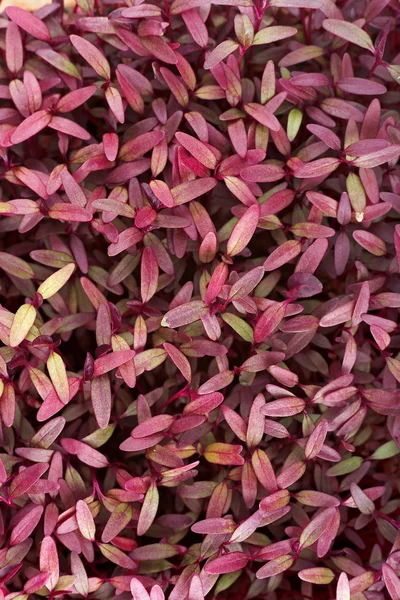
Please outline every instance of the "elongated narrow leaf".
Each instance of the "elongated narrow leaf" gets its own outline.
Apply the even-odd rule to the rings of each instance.
[[[15,6],[9,6],[6,11],[7,16],[22,29],[37,39],[44,41],[48,41],[52,38],[50,32],[46,24],[35,15],[27,11]]]
[[[253,103],[249,103],[244,106],[245,110],[250,116],[263,125],[264,125],[273,131],[279,131],[280,127],[279,122],[273,113],[268,110],[265,106],[259,104]]]
[[[121,503],[115,508],[110,517],[103,531],[102,536],[102,542],[107,543],[115,537],[128,525],[131,520],[132,516],[132,509],[130,505],[125,503]]]
[[[75,269],[75,265],[72,263],[67,265],[52,275],[47,278],[39,287],[37,291],[41,295],[43,299],[48,299],[59,291],[67,282],[71,276]]]
[[[220,43],[208,56],[204,64],[204,69],[211,69],[218,65],[221,61],[234,52],[239,47],[238,43],[232,40],[227,40]]]
[[[148,530],[152,524],[155,518],[158,509],[159,501],[159,495],[158,490],[156,484],[152,482],[147,492],[141,509],[137,527],[137,534],[140,536],[144,535]]]
[[[21,496],[29,490],[40,478],[49,468],[49,464],[37,464],[32,466],[28,467],[20,472],[13,480],[10,485],[9,490],[11,497],[17,498]]]
[[[36,317],[36,311],[33,305],[29,304],[23,304],[17,311],[13,319],[10,331],[10,346],[13,347],[18,346],[26,337],[35,321]]]
[[[76,505],[76,517],[79,529],[83,537],[89,540],[94,540],[96,530],[92,514],[86,502],[79,500]]]
[[[52,536],[45,536],[40,547],[40,571],[46,572],[50,575],[46,585],[49,590],[53,590],[56,585],[57,585],[59,577],[59,562],[56,544]]]
[[[225,573],[229,573],[237,571],[244,568],[247,564],[249,559],[244,552],[231,552],[220,557],[212,560],[206,564],[205,569],[206,573],[217,575]]]
[[[252,237],[257,227],[260,215],[260,209],[258,204],[248,208],[247,210],[235,226],[229,238],[227,245],[227,255],[234,256],[239,253],[245,248]]]
[[[373,43],[369,35],[355,24],[348,21],[341,21],[334,19],[325,19],[323,22],[323,27],[331,33],[337,36],[372,52],[374,51]]]
[[[152,149],[164,138],[165,134],[163,131],[152,131],[138,136],[130,140],[123,144],[119,151],[118,158],[124,162],[131,162],[142,156]]]
[[[53,351],[50,352],[46,365],[53,385],[61,401],[65,404],[69,403],[70,394],[67,375],[65,365],[60,355]]]
[[[293,36],[297,34],[297,29],[293,27],[281,26],[270,26],[272,27],[267,27],[257,32],[254,38],[252,45],[268,44],[282,40]]]
[[[103,53],[90,42],[84,38],[76,35],[71,35],[70,38],[71,42],[80,55],[85,59],[96,72],[98,75],[106,80],[109,80],[111,76],[111,72],[109,64]]]
[[[24,120],[16,129],[11,136],[11,140],[13,144],[18,144],[32,137],[38,133],[46,127],[50,123],[52,119],[52,115],[46,110],[41,110],[31,115]]]

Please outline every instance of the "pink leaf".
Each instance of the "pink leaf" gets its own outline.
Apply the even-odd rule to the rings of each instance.
[[[172,415],[158,415],[148,419],[142,423],[141,423],[131,432],[131,436],[135,438],[140,438],[145,437],[164,431],[168,430],[173,423],[175,419]]]
[[[177,58],[175,53],[165,41],[164,39],[159,36],[149,35],[141,38],[141,42],[147,51],[154,55],[158,59],[168,64],[177,64]]]
[[[38,39],[46,42],[51,40],[51,34],[46,24],[36,16],[30,12],[17,7],[10,6],[6,10],[7,16],[22,29],[34,37]]]
[[[212,190],[217,184],[217,180],[210,177],[198,179],[192,181],[183,183],[171,189],[171,194],[173,196],[175,207],[188,202],[205,194]]]
[[[385,584],[387,590],[392,600],[400,600],[400,580],[391,566],[387,564],[382,564],[382,572],[383,580]],[[342,600],[346,600],[344,596]]]
[[[18,26],[13,21],[7,25],[5,41],[6,45],[6,61],[8,69],[16,76],[16,75],[23,66],[23,48],[21,35]]]
[[[87,131],[77,124],[70,120],[62,117],[54,116],[49,123],[49,127],[67,135],[70,135],[79,139],[85,140],[89,140],[91,136]]]
[[[211,69],[215,67],[223,60],[228,56],[234,52],[239,46],[238,42],[230,40],[225,40],[218,45],[208,56],[205,61],[204,66],[205,69]]]
[[[293,27],[281,26],[269,26],[257,32],[254,38],[253,45],[266,44],[276,42],[293,36],[297,34],[297,29]]]
[[[98,425],[100,429],[105,429],[108,425],[111,413],[112,405],[111,385],[108,375],[104,374],[100,374],[99,376],[94,376],[91,382],[91,398],[94,414]]]
[[[210,169],[215,169],[218,161],[222,155],[215,149],[211,150],[209,145],[204,143],[189,135],[184,133],[179,132],[175,134],[175,136],[179,143],[195,158],[206,167]]]
[[[158,509],[159,501],[159,495],[158,490],[156,484],[152,481],[148,490],[146,493],[144,501],[141,509],[137,526],[137,535],[141,536],[145,534],[151,526],[155,518]]]
[[[11,137],[12,144],[17,144],[22,142],[32,137],[48,126],[52,119],[52,115],[46,110],[42,110],[32,114],[28,117],[16,128]]]
[[[164,138],[165,134],[163,131],[152,131],[138,136],[124,143],[121,147],[118,156],[119,159],[124,162],[129,162],[134,161],[138,158],[141,157],[156,146]]]
[[[150,600],[150,597],[141,581],[134,577],[134,578],[131,579],[130,584],[130,590],[133,597],[133,600]]]
[[[304,410],[305,406],[305,402],[301,398],[291,397],[292,396],[269,402],[261,409],[261,414],[271,417],[286,417],[295,415],[300,413]]]
[[[260,215],[260,208],[258,204],[248,208],[235,226],[229,238],[227,245],[227,252],[229,256],[234,256],[242,252],[249,242],[253,235],[257,227]]]
[[[385,86],[377,82],[366,79],[353,77],[349,77],[340,79],[336,84],[339,89],[347,93],[363,95],[378,95],[386,93],[387,90]]]
[[[59,220],[70,222],[88,222],[92,220],[92,213],[88,210],[82,207],[67,203],[55,203],[49,211],[49,216],[54,219]]]
[[[46,585],[51,592],[58,583],[59,575],[59,563],[57,550],[55,540],[50,536],[45,536],[41,543],[39,560],[40,564],[40,570],[49,573],[50,577]]]
[[[209,518],[202,521],[199,521],[192,526],[191,529],[194,533],[205,535],[211,534],[214,535],[225,535],[231,533],[235,530],[236,526],[235,522],[230,518]]]
[[[358,167],[365,168],[373,168],[394,160],[397,160],[400,155],[400,144],[389,146],[389,147],[369,154],[365,154],[357,158],[353,162],[353,164]]]
[[[386,245],[384,241],[375,235],[367,231],[363,230],[357,230],[353,232],[353,237],[357,242],[363,248],[372,254],[376,256],[383,256],[386,252]]]
[[[208,31],[206,26],[203,20],[199,14],[196,10],[191,9],[183,12],[182,17],[189,32],[193,38],[196,43],[202,48],[206,48],[208,41]]]
[[[295,557],[291,556],[287,554],[284,554],[270,561],[256,572],[257,579],[262,579],[269,578],[284,572],[288,569],[293,565],[295,561]]]
[[[10,496],[13,498],[19,498],[29,490],[40,478],[48,469],[49,465],[44,463],[40,464],[40,463],[22,470],[18,475],[15,476],[10,485],[9,490]]]
[[[152,191],[159,201],[166,207],[171,208],[174,206],[174,199],[170,190],[170,189],[164,181],[158,180],[156,179],[150,182],[150,187]]]
[[[340,150],[341,144],[339,137],[333,132],[329,129],[320,125],[309,124],[311,125],[307,125],[307,129],[317,137],[323,141],[328,147],[334,150]]]
[[[264,106],[260,104],[252,103],[244,104],[244,108],[247,113],[258,122],[267,127],[273,131],[279,131],[281,126],[275,115]]]
[[[79,529],[84,538],[91,541],[95,540],[95,531],[96,529],[92,514],[89,508],[87,503],[82,500],[79,500],[76,505],[76,517]]]
[[[147,303],[154,295],[157,289],[158,283],[158,264],[153,250],[149,247],[145,247],[143,250],[141,260],[141,290],[142,302]]]
[[[91,43],[84,38],[76,35],[71,35],[70,38],[72,44],[78,52],[89,64],[96,72],[101,77],[106,80],[110,80],[111,74],[110,65],[102,52]]]
[[[339,577],[337,586],[336,595],[336,600],[350,600],[351,593],[350,589],[349,582],[346,572],[342,572]]]
[[[183,304],[167,312],[164,316],[161,324],[165,327],[175,328],[195,322],[208,312],[208,307],[203,301],[192,301],[185,304]]]
[[[23,516],[13,528],[11,532],[10,541],[11,546],[22,543],[26,539],[27,539],[37,526],[42,516],[44,511],[44,507],[40,505],[34,506]]]
[[[167,342],[163,344],[163,347],[172,361],[182,374],[186,380],[190,383],[192,378],[190,364],[188,360],[181,351],[171,344]]]
[[[272,333],[280,323],[284,316],[286,309],[284,303],[274,303],[265,310],[258,320],[256,325],[254,329],[254,338],[256,343],[260,343]]]
[[[264,269],[267,271],[271,271],[275,270],[279,268],[283,265],[289,262],[295,258],[300,254],[302,247],[301,242],[294,240],[289,240],[281,245],[275,250],[271,253],[264,263]]]
[[[242,552],[231,552],[213,560],[212,560],[206,564],[205,569],[206,573],[210,574],[217,575],[225,573],[230,573],[241,570],[247,565],[249,558]]]
[[[339,159],[328,157],[324,158],[304,164],[298,167],[295,167],[294,172],[295,177],[303,179],[305,178],[324,177],[328,176],[331,173],[336,170],[340,163]]]
[[[348,21],[341,21],[334,19],[325,19],[323,22],[323,27],[332,34],[368,50],[373,53],[374,49],[373,43],[369,35],[359,27],[353,23]]]
[[[305,456],[307,460],[310,460],[318,455],[324,443],[325,439],[328,429],[328,422],[326,419],[322,419],[316,426],[314,430],[311,434],[307,441],[305,449]]]
[[[284,178],[285,174],[284,170],[280,166],[272,164],[264,164],[260,165],[256,165],[247,167],[241,170],[240,173],[241,177],[246,181],[253,183],[268,183],[278,181],[283,178]]]

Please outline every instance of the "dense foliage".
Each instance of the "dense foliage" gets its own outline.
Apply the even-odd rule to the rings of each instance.
[[[400,600],[400,339],[398,322],[400,303],[400,117],[400,0],[152,0],[79,0],[72,14],[55,2],[33,14],[11,7],[0,17],[0,287],[0,600],[48,597],[135,600],[264,600]]]

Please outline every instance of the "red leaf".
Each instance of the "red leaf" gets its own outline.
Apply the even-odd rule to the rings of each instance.
[[[141,260],[141,290],[142,302],[147,303],[154,295],[157,289],[159,276],[158,273],[158,265],[156,257],[153,251],[150,247],[145,247],[143,250]]]
[[[159,416],[152,417],[146,420],[133,429],[131,433],[131,437],[137,438],[141,438],[145,437],[161,432],[168,430],[175,420],[175,418],[171,415],[157,415]]]
[[[49,123],[49,127],[67,135],[70,135],[79,139],[85,140],[89,140],[91,136],[87,131],[77,124],[73,122],[68,119],[62,117],[54,116]]]
[[[243,179],[249,182],[258,183],[268,183],[278,181],[283,178],[284,178],[285,174],[284,170],[280,166],[272,164],[264,164],[260,165],[256,165],[247,167],[241,170],[240,174]]]
[[[93,409],[99,429],[105,429],[108,425],[111,413],[112,405],[111,384],[108,375],[102,374],[99,376],[94,376],[91,382],[91,397]],[[126,350],[121,352],[127,352]]]
[[[275,115],[264,106],[260,104],[252,103],[244,104],[244,108],[247,113],[258,122],[267,127],[273,131],[279,131],[281,126]]]
[[[35,506],[33,505],[29,511],[22,517],[14,527],[11,532],[10,538],[10,542],[11,546],[22,543],[26,539],[27,539],[37,526],[42,516],[44,511],[44,507],[40,505]]]
[[[15,476],[10,485],[9,490],[10,496],[14,498],[18,498],[28,491],[40,478],[48,469],[50,465],[42,463],[43,464],[37,464],[22,470],[19,474]]]
[[[162,130],[152,131],[138,136],[124,143],[121,147],[118,156],[119,159],[124,162],[129,162],[134,161],[138,158],[141,157],[156,146],[164,138],[165,134]]]
[[[290,240],[284,243],[271,253],[264,263],[264,269],[267,271],[271,271],[275,270],[279,268],[283,265],[289,262],[301,253],[302,246],[300,242],[295,240]]]
[[[16,75],[23,65],[23,47],[21,35],[18,27],[13,21],[7,25],[5,41],[6,45],[6,61],[8,69],[16,76]]]
[[[374,48],[373,43],[369,35],[358,26],[351,22],[334,19],[325,19],[323,22],[323,27],[331,33],[337,36],[372,52],[374,52]]]
[[[171,194],[172,194],[175,206],[179,206],[207,193],[213,189],[217,184],[217,180],[210,177],[198,179],[192,181],[183,183],[171,189]]]
[[[234,52],[239,46],[238,42],[231,40],[225,40],[218,45],[208,56],[205,61],[204,66],[205,69],[211,69],[215,67],[223,60],[228,56]]]
[[[65,113],[74,110],[86,102],[97,90],[96,86],[92,85],[78,89],[68,93],[61,98],[58,102],[56,108],[57,112]]]
[[[17,7],[10,6],[6,10],[7,16],[22,29],[36,38],[46,42],[51,40],[51,34],[46,24],[36,16],[30,12]]]
[[[231,552],[226,554],[207,563],[204,568],[205,572],[212,575],[216,575],[235,572],[245,568],[249,560],[248,556],[242,552]]]
[[[392,600],[400,600],[400,580],[393,569],[390,565],[384,563],[382,566],[382,572],[383,580],[385,584],[387,590]],[[347,600],[344,595],[342,600]]]
[[[59,575],[59,563],[57,550],[55,540],[50,536],[45,536],[40,547],[40,556],[39,560],[40,564],[40,570],[49,573],[50,577],[46,585],[46,586],[51,592],[58,583]]]
[[[175,328],[195,322],[208,312],[208,307],[203,301],[192,301],[185,304],[183,304],[167,312],[164,316],[161,324],[165,327]]]
[[[144,501],[141,509],[137,526],[137,535],[141,536],[145,534],[151,526],[154,520],[157,513],[159,502],[159,495],[157,487],[154,481],[152,481],[148,490],[146,493]]]
[[[210,146],[185,133],[179,132],[175,134],[175,136],[179,143],[195,158],[206,167],[210,169],[215,169],[218,161],[221,157],[221,154],[215,149],[211,150]]]
[[[12,144],[17,144],[22,142],[32,137],[48,126],[51,121],[53,117],[47,110],[42,110],[32,114],[28,117],[16,128],[11,137]]]
[[[256,572],[257,579],[262,579],[269,578],[284,572],[292,566],[295,561],[295,557],[291,556],[287,554],[284,554],[270,561]]]
[[[235,226],[229,238],[227,245],[227,252],[229,256],[234,256],[242,251],[247,245],[253,236],[257,226],[260,216],[260,206],[257,204],[248,208]]]
[[[51,208],[48,213],[50,217],[54,219],[59,220],[70,222],[88,222],[92,220],[92,215],[90,211],[82,207],[67,203],[55,203]]]
[[[91,43],[84,38],[76,35],[71,35],[70,38],[72,44],[78,52],[89,64],[96,72],[99,76],[108,81],[111,77],[110,65],[102,52]]]
[[[298,178],[303,178],[326,177],[331,173],[336,170],[340,163],[339,159],[328,157],[307,163],[295,168],[294,172],[294,176]]]
[[[272,333],[280,323],[285,315],[286,307],[284,303],[274,303],[266,309],[258,320],[256,325],[254,329],[254,338],[256,343],[260,343]]]
[[[181,351],[171,344],[167,343],[163,343],[163,347],[166,351],[168,355],[179,370],[188,382],[190,383],[192,378],[190,365],[188,360]]]
[[[173,65],[177,63],[177,58],[175,53],[165,41],[164,39],[158,36],[150,35],[141,38],[141,42],[147,51],[154,55],[158,59],[168,64],[173,64]]]

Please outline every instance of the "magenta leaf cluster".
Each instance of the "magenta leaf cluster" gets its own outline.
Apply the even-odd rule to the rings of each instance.
[[[0,600],[60,599],[125,600],[400,600],[400,219],[400,0],[78,0],[72,13],[55,2],[32,14],[13,6],[0,15]]]

